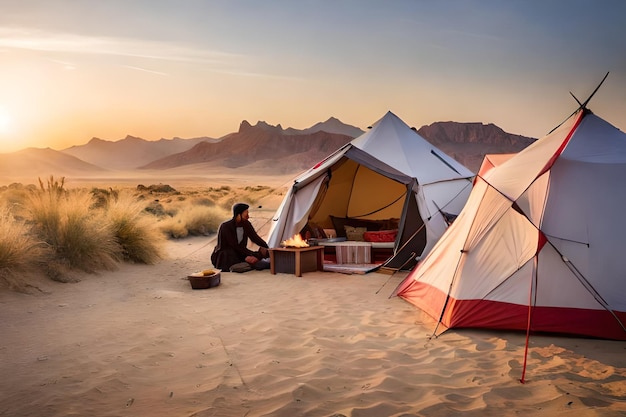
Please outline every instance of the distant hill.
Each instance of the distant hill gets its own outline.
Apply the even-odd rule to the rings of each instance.
[[[66,154],[71,155],[90,163],[118,170],[130,170],[135,169],[157,159],[189,149],[198,143],[206,141],[211,142],[217,140],[206,137],[187,139],[176,138],[170,139],[161,139],[157,141],[149,141],[128,135],[125,139],[114,141],[107,141],[93,137],[86,145],[74,146],[61,151]]]
[[[364,133],[364,131],[359,128],[345,124],[336,118],[332,117],[324,122],[320,122],[307,129],[302,130],[298,130],[291,128],[285,129],[284,133],[286,134],[303,135],[315,133],[322,131],[329,133],[349,136],[355,138]]]
[[[223,137],[219,142],[203,142],[184,152],[168,156],[145,165],[142,169],[169,169],[187,165],[211,162],[213,166],[217,165],[229,168],[236,168],[255,164],[257,168],[265,166],[269,169],[278,169],[284,172],[296,172],[309,167],[312,163],[324,158],[345,144],[351,141],[353,137],[343,134],[329,133],[324,130],[314,129],[309,134],[299,130],[295,135],[292,129],[284,130],[279,126],[272,126],[260,121],[256,126],[251,126],[247,121],[243,121],[240,125],[239,131]]]
[[[177,138],[152,141],[130,136],[118,141],[109,141],[93,138],[87,144],[58,151],[47,149],[31,148],[8,154],[0,154],[0,180],[16,177],[35,179],[39,177],[57,176],[76,177],[107,177],[119,174],[128,177],[147,174],[160,176],[193,174],[201,177],[208,172],[240,170],[247,175],[294,175],[312,166],[364,132],[360,129],[343,123],[332,117],[305,130],[270,125],[260,120],[255,126],[243,120],[238,131],[216,139],[205,137],[186,139]],[[437,122],[423,127],[416,131],[427,140],[474,172],[478,170],[486,153],[513,153],[522,150],[536,139],[508,133],[493,124],[446,122]]]
[[[423,126],[417,131],[420,135],[474,172],[479,169],[485,154],[502,153],[517,153],[535,141],[536,139],[506,132],[494,124],[472,123],[449,122],[437,122]]]
[[[197,164],[208,164],[230,168],[244,167],[248,170],[272,169],[282,173],[295,172],[306,169],[327,156],[354,138],[349,135],[328,132],[327,127],[322,130],[318,127],[331,124],[337,128],[333,131],[353,132],[358,136],[363,133],[360,129],[349,129],[336,119],[332,118],[323,124],[301,131],[274,126],[259,121],[254,127],[244,120],[241,124],[239,131],[223,137],[219,142],[203,142],[184,152],[168,156],[145,165],[142,169],[162,170]],[[478,171],[485,154],[490,153],[517,153],[536,139],[508,133],[493,124],[445,122],[437,122],[420,128],[417,133],[474,172]]]
[[[292,128],[284,129],[280,125],[272,126],[261,120],[253,127],[245,120],[241,123],[239,132],[230,134],[220,138],[203,137],[188,139],[177,138],[154,141],[148,141],[141,138],[130,136],[117,141],[108,141],[93,137],[87,144],[72,147],[62,150],[62,152],[76,157],[92,164],[116,170],[128,171],[147,166],[152,163],[189,150],[201,143],[216,144],[237,135],[250,128],[254,131],[261,131],[281,137],[301,137],[303,143],[307,141],[306,136],[322,132],[347,136],[353,138],[363,133],[361,129],[344,123],[333,117],[323,122],[317,123],[309,128],[302,130]],[[239,166],[235,160],[240,158],[234,153],[232,159],[225,162],[230,166]],[[180,165],[180,163],[166,163],[167,167]],[[248,163],[253,162],[245,155],[242,159]],[[188,163],[195,163],[194,157]],[[331,141],[331,146],[336,142]],[[207,149],[213,149],[209,145]],[[323,147],[321,152],[327,147]]]
[[[89,163],[70,155],[48,148],[43,149],[39,148],[27,148],[27,149],[5,154],[0,154],[0,177],[19,178],[26,178],[31,181],[35,180],[39,177],[46,178],[51,175],[58,176],[82,176],[96,174],[106,174],[109,170],[103,168]]]

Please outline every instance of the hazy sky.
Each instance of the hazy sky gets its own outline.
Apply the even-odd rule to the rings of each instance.
[[[0,153],[30,147],[61,149],[88,142],[92,137],[115,141],[131,135],[150,140],[177,137],[221,136],[238,130],[241,120],[305,129],[332,116],[363,129],[390,111],[415,128],[438,121],[494,123],[510,133],[541,137],[578,107],[569,92],[584,101],[608,71],[609,76],[588,107],[623,131],[626,123],[626,0],[253,0],[0,0]]]

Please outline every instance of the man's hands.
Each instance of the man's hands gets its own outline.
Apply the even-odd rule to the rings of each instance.
[[[252,265],[256,263],[259,259],[257,257],[253,256],[250,255],[245,258],[245,262],[246,262]],[[263,257],[261,258],[265,258],[269,256],[269,251],[267,248],[261,247],[259,249],[259,254]]]
[[[245,262],[252,265],[256,263],[259,260],[254,256],[248,256],[245,258]]]

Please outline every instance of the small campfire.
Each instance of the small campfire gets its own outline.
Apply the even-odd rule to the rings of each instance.
[[[293,236],[293,237],[286,240],[281,243],[282,247],[293,248],[302,248],[309,247],[309,244],[304,240],[302,238],[300,234],[297,234]]]

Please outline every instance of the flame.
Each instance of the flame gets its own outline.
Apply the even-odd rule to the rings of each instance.
[[[305,247],[309,247],[309,244],[304,240],[302,238],[300,234],[295,234],[293,237],[286,240],[281,243],[283,247],[297,247],[301,248]]]

